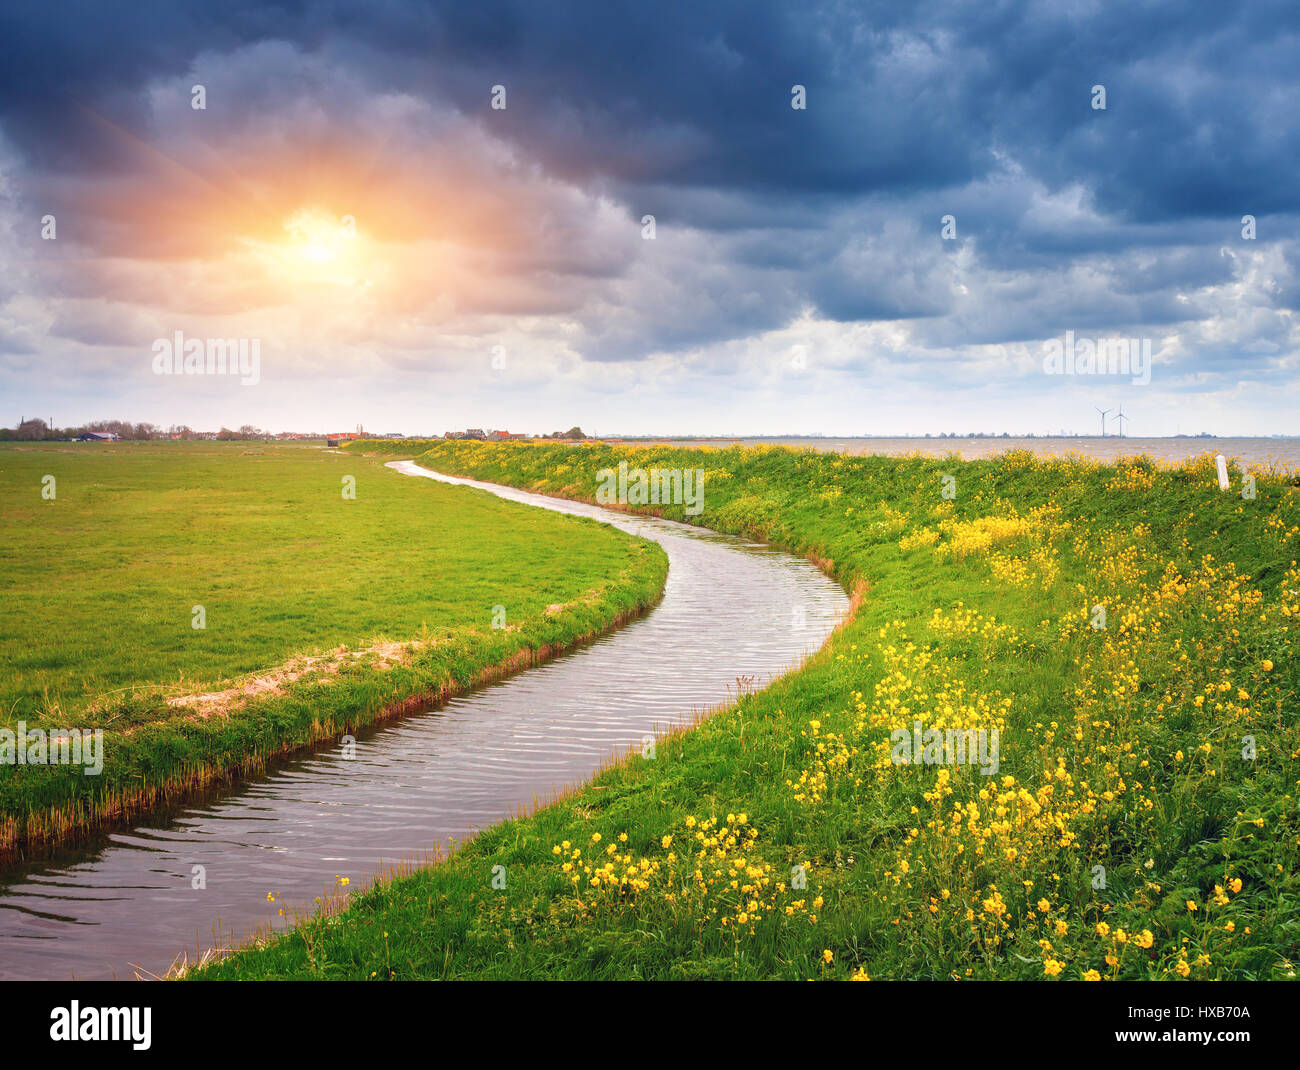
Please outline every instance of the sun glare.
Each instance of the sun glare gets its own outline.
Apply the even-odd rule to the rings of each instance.
[[[290,247],[297,258],[306,265],[326,265],[333,264],[345,257],[357,240],[355,222],[351,216],[336,218],[315,210],[301,210],[285,223],[284,228],[289,236]]]
[[[281,224],[282,237],[246,238],[242,242],[249,252],[277,282],[297,287],[301,298],[313,293],[331,292],[335,301],[338,288],[352,291],[369,289],[373,283],[376,265],[374,245],[359,233],[353,216],[335,214],[318,207],[305,207],[296,211]]]

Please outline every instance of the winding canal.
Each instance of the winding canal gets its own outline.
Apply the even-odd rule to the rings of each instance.
[[[391,864],[413,861],[587,779],[610,757],[735,696],[738,686],[762,686],[822,644],[848,607],[846,594],[812,564],[761,544],[652,517],[634,516],[494,485],[436,474],[407,461],[390,464],[400,472],[482,490],[528,505],[595,518],[662,544],[671,562],[664,599],[650,614],[557,659],[359,735],[352,761],[335,744],[283,763],[255,780],[45,858],[0,871],[0,979],[125,978],[163,974],[178,958],[236,942],[257,930],[282,927],[293,910],[306,910],[344,875],[354,891]]]

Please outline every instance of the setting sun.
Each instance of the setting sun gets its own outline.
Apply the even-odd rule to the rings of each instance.
[[[241,244],[268,279],[291,285],[351,287],[370,284],[373,264],[366,251],[372,244],[359,235],[354,216],[334,214],[318,207],[300,208],[285,219],[278,231],[243,238]]]
[[[309,265],[321,265],[332,264],[346,258],[355,247],[357,236],[354,218],[349,215],[335,217],[315,209],[305,209],[299,211],[284,224],[284,229],[289,237],[290,247],[298,260]]]

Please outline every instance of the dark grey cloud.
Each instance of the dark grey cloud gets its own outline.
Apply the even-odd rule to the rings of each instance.
[[[912,192],[960,186],[997,170],[998,153],[1010,153],[1052,185],[1085,180],[1106,208],[1145,219],[1251,210],[1264,214],[1295,209],[1296,184],[1278,180],[1294,166],[1298,141],[1296,48],[1300,9],[1284,0],[1264,0],[1243,6],[1179,0],[1090,7],[959,0],[928,5],[923,14],[902,3],[796,5],[733,0],[705,5],[373,3],[363,0],[286,3],[143,0],[126,6],[11,0],[0,14],[7,61],[0,73],[0,114],[11,134],[36,161],[69,166],[96,158],[97,139],[80,107],[132,124],[146,120],[139,93],[151,80],[185,71],[195,56],[267,39],[288,40],[309,51],[329,45],[379,87],[434,91],[467,112],[480,112],[557,175],[701,187],[857,196],[875,191]],[[488,114],[488,86],[507,84],[511,107]],[[1088,91],[1095,82],[1108,87],[1108,110],[1092,111]],[[790,110],[790,86],[808,89],[808,110]]]

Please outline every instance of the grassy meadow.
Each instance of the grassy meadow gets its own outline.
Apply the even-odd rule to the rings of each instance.
[[[594,634],[653,603],[661,593],[667,562],[660,548],[590,521],[525,508],[491,496],[397,474],[377,461],[301,444],[143,443],[0,446],[0,728],[104,728],[106,760],[102,775],[86,777],[80,767],[0,764],[0,856],[67,836],[220,779],[261,768],[267,759],[342,733]],[[344,497],[346,479],[354,480],[355,497]]]
[[[1136,458],[1109,465],[1012,453],[985,460],[843,456],[773,447],[710,449],[433,442],[418,460],[435,469],[590,501],[603,467],[705,468],[705,510],[693,522],[777,543],[816,561],[858,596],[855,615],[805,667],[659,746],[653,759],[633,756],[560,801],[484,832],[443,863],[380,883],[287,932],[195,972],[204,978],[410,978],[1293,979],[1300,940],[1300,839],[1296,645],[1300,634],[1300,493],[1287,474],[1259,469],[1220,493],[1210,456],[1170,469]],[[890,735],[919,721],[936,728],[999,730],[999,767],[992,776],[969,764],[898,764]],[[411,443],[359,447],[410,456]],[[504,866],[505,887],[493,887],[493,866]],[[655,511],[690,521],[671,505]]]

